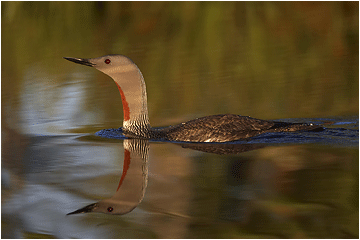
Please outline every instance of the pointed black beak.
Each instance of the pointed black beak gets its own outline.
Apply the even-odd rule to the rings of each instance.
[[[68,213],[67,215],[77,214],[82,213],[92,212],[94,208],[98,207],[97,206],[97,203],[93,203],[95,204],[91,204],[75,211],[73,212]]]
[[[93,67],[95,64],[90,62],[88,59],[76,58],[67,57],[63,57],[64,59],[80,64]]]

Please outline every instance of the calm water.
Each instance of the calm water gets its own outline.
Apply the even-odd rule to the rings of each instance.
[[[359,44],[359,6],[357,2],[286,3],[216,2],[208,3],[188,2],[180,3],[160,2],[148,3],[126,2],[2,2],[2,74],[1,78],[2,134],[2,238],[289,238],[359,238]],[[327,128],[321,132],[281,133],[266,134],[230,144],[181,144],[157,142],[138,143],[122,139],[106,139],[94,135],[101,129],[116,128],[122,126],[122,108],[119,93],[112,80],[94,69],[68,62],[61,57],[97,57],[107,54],[123,54],[129,56],[141,69],[147,85],[150,121],[154,127],[171,125],[198,117],[214,114],[232,113],[264,119],[317,123]],[[114,197],[120,202],[138,205],[135,209],[124,215],[93,213],[65,215],[85,206]]]
[[[167,238],[300,237],[341,238],[358,236],[358,154],[358,117],[310,119],[325,124],[327,129],[321,132],[308,132],[285,134],[266,134],[249,140],[230,144],[183,144],[150,142],[146,165],[148,181],[143,201],[130,213],[119,216],[96,213],[65,215],[87,205],[110,197],[116,193],[124,168],[124,140],[111,140],[98,137],[92,134],[18,134],[10,130],[3,133],[3,152],[2,171],[2,237],[113,238],[150,238],[154,237]],[[140,173],[136,176],[131,172],[137,165],[133,157],[126,177],[118,191],[137,191],[137,186],[143,179]],[[129,198],[127,193],[123,198]],[[309,119],[295,119],[305,121]]]

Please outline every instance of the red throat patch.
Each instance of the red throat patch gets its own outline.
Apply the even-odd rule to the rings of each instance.
[[[119,85],[115,82],[119,90],[121,96],[123,107],[124,121],[126,121],[130,119],[130,111],[128,103],[126,100],[124,93]]]
[[[117,191],[118,191],[122,184],[123,180],[124,180],[128,169],[129,169],[130,161],[131,157],[130,159],[130,152],[126,149],[124,149],[124,157],[123,172],[118,186]]]

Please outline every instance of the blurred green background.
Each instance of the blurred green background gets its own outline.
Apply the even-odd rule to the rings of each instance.
[[[37,79],[44,71],[49,76],[44,83],[49,87],[62,85],[69,80],[69,72],[76,70],[95,75],[96,82],[87,78],[86,103],[82,110],[96,112],[98,108],[103,109],[104,124],[113,126],[122,121],[121,99],[114,84],[104,75],[92,69],[74,65],[62,59],[63,56],[88,58],[111,54],[121,54],[129,56],[140,68],[147,84],[151,125],[158,126],[176,123],[180,121],[211,114],[231,113],[269,119],[284,118],[316,117],[358,114],[359,94],[359,2],[353,2],[68,2],[2,2],[2,109],[12,109],[12,113],[18,108],[22,87],[32,80],[25,74],[36,64],[42,67],[34,74]],[[52,104],[54,98],[46,104]]]
[[[108,54],[122,54],[131,58],[142,70],[147,86],[150,120],[153,126],[164,126],[211,114],[232,113],[265,119],[338,117],[335,127],[346,129],[349,122],[347,115],[359,115],[359,2],[62,2],[1,2],[2,52],[2,96],[2,227],[2,237],[78,237],[93,238],[92,231],[107,232],[100,237],[154,237],[144,231],[148,229],[165,238],[188,238],[291,237],[298,238],[343,237],[358,238],[358,162],[358,147],[343,145],[302,144],[297,146],[277,146],[265,148],[235,156],[221,156],[201,153],[170,144],[151,144],[150,177],[145,200],[136,213],[116,218],[106,215],[90,215],[68,219],[65,214],[82,205],[83,198],[96,199],[104,198],[103,194],[95,193],[103,186],[106,190],[120,178],[123,153],[122,144],[114,144],[103,139],[98,142],[80,140],[80,134],[61,136],[65,132],[82,132],[91,135],[99,129],[122,126],[122,114],[121,99],[115,83],[104,74],[91,68],[66,61],[62,57],[92,58]],[[153,206],[190,217],[174,217],[154,214]],[[265,195],[246,199],[246,193],[258,190],[258,186]],[[33,230],[25,223],[38,223],[42,228]],[[232,221],[234,215],[245,218]],[[352,131],[355,140],[358,128]],[[107,169],[113,170],[109,176]]]

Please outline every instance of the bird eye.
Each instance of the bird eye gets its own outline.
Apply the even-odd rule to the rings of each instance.
[[[107,210],[108,212],[112,212],[113,210],[113,208],[112,207],[108,207]]]
[[[111,62],[110,59],[106,59],[104,62],[107,64],[109,64]]]

